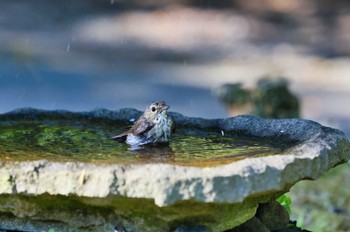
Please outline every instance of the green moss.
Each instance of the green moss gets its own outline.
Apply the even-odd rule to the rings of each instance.
[[[261,141],[255,140],[250,140],[228,136],[223,136],[219,133],[204,131],[187,130],[181,129],[173,135],[170,146],[152,147],[147,147],[137,150],[131,150],[125,143],[121,143],[110,139],[110,137],[120,131],[123,125],[85,120],[65,120],[24,120],[0,122],[0,159],[9,160],[30,160],[45,159],[64,162],[69,161],[95,162],[118,163],[149,163],[156,162],[175,163],[181,165],[204,166],[210,166],[228,163],[248,157],[269,155],[279,153],[280,149],[271,146]]]

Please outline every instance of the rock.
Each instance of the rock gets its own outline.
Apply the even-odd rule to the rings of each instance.
[[[203,226],[197,226],[191,227],[182,225],[180,226],[176,229],[175,228],[174,232],[208,232],[210,231],[207,227]]]
[[[46,225],[41,222],[53,223],[61,230],[72,229],[78,231],[174,231],[188,228],[196,230],[223,231],[233,228],[245,222],[253,217],[259,204],[273,200],[290,189],[296,182],[305,179],[315,179],[334,166],[348,161],[350,157],[350,143],[342,131],[322,126],[315,122],[300,119],[276,120],[267,120],[252,116],[242,116],[224,119],[212,120],[185,117],[173,112],[172,116],[177,126],[205,131],[224,132],[225,136],[234,135],[269,141],[282,149],[280,153],[270,156],[247,158],[227,164],[209,167],[197,167],[167,163],[154,163],[142,164],[83,162],[78,161],[60,162],[45,160],[23,160],[15,161],[3,159],[0,162],[0,208],[3,228],[27,230],[46,230]],[[41,121],[52,117],[64,120],[86,120],[96,122],[126,122],[140,113],[132,109],[116,111],[101,110],[92,112],[74,113],[63,111],[45,111],[26,109],[0,115],[0,121],[5,124],[14,120],[28,119]]]
[[[269,228],[264,225],[258,218],[254,217],[253,218],[231,230],[227,231],[230,232],[270,232]]]
[[[290,219],[289,214],[286,209],[282,206],[276,201],[270,201],[272,202],[264,203],[260,204],[258,208],[255,216],[268,228],[272,231],[278,230],[286,227],[289,223]]]

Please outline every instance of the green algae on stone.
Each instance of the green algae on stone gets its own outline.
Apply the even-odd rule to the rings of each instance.
[[[228,136],[222,136],[222,134],[211,131],[199,131],[180,128],[173,136],[170,146],[148,147],[134,150],[129,148],[126,144],[111,140],[110,136],[116,133],[120,125],[102,122],[93,122],[86,120],[22,120],[6,121],[0,124],[0,159],[7,160],[32,160],[45,159],[64,162],[69,161],[95,162],[106,163],[146,163],[159,162],[195,166],[213,166],[228,163],[248,157],[264,156],[277,153],[281,150],[257,140],[250,140]]]

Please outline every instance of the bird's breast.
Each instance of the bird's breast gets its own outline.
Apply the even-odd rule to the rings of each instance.
[[[126,141],[127,144],[134,146],[142,145],[150,143],[160,143],[169,142],[169,141],[171,134],[172,124],[172,119],[166,116],[167,115],[160,114],[155,120],[153,123],[154,124],[151,129],[146,132],[146,133],[138,135],[134,135],[133,133],[128,134]]]

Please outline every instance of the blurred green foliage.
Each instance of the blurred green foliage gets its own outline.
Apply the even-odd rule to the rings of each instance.
[[[278,202],[287,210],[290,215],[291,213],[291,198],[288,196],[284,194],[285,195],[280,196],[277,200],[277,202]]]

